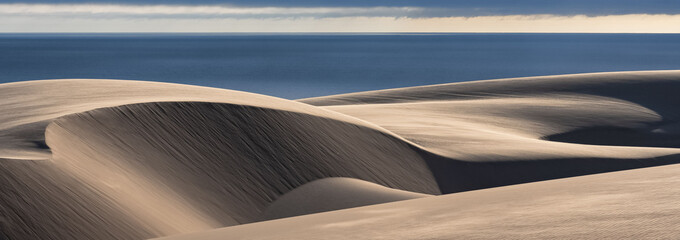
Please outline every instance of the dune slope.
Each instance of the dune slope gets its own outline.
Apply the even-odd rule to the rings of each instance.
[[[249,224],[197,233],[162,238],[166,240],[271,239],[487,239],[677,239],[680,235],[680,206],[676,203],[680,193],[680,165],[664,166],[585,176],[495,188],[356,208]]]
[[[380,185],[352,178],[324,178],[307,183],[287,193],[268,206],[262,215],[261,220],[268,220],[336,210],[376,204],[426,197],[431,195],[417,193],[385,187]]]
[[[660,230],[676,227],[674,217],[662,213],[677,210],[668,203],[676,191],[669,189],[676,181],[673,166],[629,173],[617,173],[514,186],[435,197],[429,196],[537,181],[668,164],[680,163],[680,71],[584,74],[492,80],[365,92],[292,101],[237,91],[173,84],[111,80],[50,80],[0,84],[0,184],[0,238],[19,239],[141,239],[189,233],[242,224],[247,225],[182,237],[212,238],[313,238],[319,234],[342,238],[498,238],[500,232],[543,237],[590,236],[591,232],[581,226],[610,230],[592,236],[634,237],[638,235],[666,237]],[[542,226],[542,222],[558,225],[557,229],[541,232],[530,226]],[[366,208],[355,207],[395,201],[399,202]],[[663,222],[651,228],[652,218]],[[649,231],[632,231],[637,227],[648,227]],[[636,207],[635,202],[646,204],[652,208]],[[327,214],[320,212],[351,208]],[[642,223],[626,221],[637,217]],[[523,217],[532,219],[522,226]]]
[[[190,100],[191,86],[185,94],[181,92],[182,86],[172,85],[165,96],[146,99],[153,102],[135,103],[136,98],[126,99],[125,94],[91,95],[86,103],[70,99],[51,105],[54,109],[35,110],[36,100],[16,101],[13,108],[6,109],[18,125],[7,124],[5,130],[13,134],[12,142],[40,140],[38,132],[43,132],[43,143],[17,151],[1,160],[3,174],[0,183],[3,188],[0,228],[5,236],[12,239],[51,238],[57,239],[82,238],[100,239],[145,238],[191,232],[255,221],[262,218],[262,212],[280,196],[310,181],[328,177],[349,177],[404,190],[439,195],[438,186],[421,155],[409,144],[378,127],[350,117],[290,101],[251,94],[211,89],[196,89],[196,101]],[[147,83],[116,81],[103,81],[105,85],[121,85],[111,91],[125,92],[124,88],[134,89],[137,84],[143,89]],[[40,82],[74,86],[79,84],[69,80]],[[32,160],[28,156],[41,151],[49,158]],[[23,113],[17,115],[17,108],[27,108]],[[172,93],[182,102],[172,102]],[[22,126],[22,131],[14,131],[17,126]],[[85,111],[69,114],[80,109]],[[208,97],[213,102],[204,102]],[[119,98],[114,100],[100,98]]]
[[[680,94],[680,71],[654,71],[650,72],[631,72],[584,74],[491,80],[383,90],[305,99],[301,101],[369,121],[403,137],[435,155],[431,163],[443,192],[453,192],[541,180],[672,163],[678,162],[680,132],[676,131],[680,120]]]
[[[43,80],[0,84],[0,94],[3,98],[0,104],[0,158],[13,159],[40,160],[50,159],[49,149],[44,145],[44,129],[53,119],[66,115],[107,107],[111,107],[129,104],[151,102],[182,101],[192,101],[225,103],[268,108],[304,113],[336,119],[377,129],[375,125],[339,114],[304,104],[268,96],[231,90],[176,84],[152,82],[121,80],[79,79],[64,79],[62,80]]]

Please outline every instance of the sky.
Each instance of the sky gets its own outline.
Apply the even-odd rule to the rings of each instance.
[[[0,0],[0,32],[225,32],[552,32],[615,33],[680,33],[680,0],[475,0],[450,0],[446,1],[422,0],[337,0],[333,1],[293,0],[286,1],[276,0],[170,0],[166,1],[150,0],[38,0],[10,1]]]

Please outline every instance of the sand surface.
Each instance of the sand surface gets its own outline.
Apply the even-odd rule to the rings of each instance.
[[[307,99],[301,101],[372,122],[414,143],[423,149],[444,158],[431,163],[437,167],[432,171],[438,178],[443,192],[447,193],[549,179],[640,167],[647,164],[677,163],[680,144],[680,113],[677,108],[680,103],[680,71],[601,73],[491,80],[373,91]]]
[[[677,239],[680,235],[680,206],[676,203],[680,195],[680,165],[671,165],[539,182],[480,190],[356,208],[249,224],[198,233],[162,238],[168,240],[194,239],[199,240],[237,239]]]
[[[113,80],[47,80],[0,84],[0,224],[0,238],[19,239],[138,239],[174,236],[180,239],[314,239],[320,236],[339,239],[508,238],[674,238],[680,213],[674,203],[677,169],[675,165],[613,173],[606,172],[680,163],[680,71],[658,71],[585,74],[478,81],[345,94],[294,101],[244,92],[175,84]]]

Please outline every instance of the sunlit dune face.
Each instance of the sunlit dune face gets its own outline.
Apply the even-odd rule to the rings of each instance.
[[[591,16],[583,15],[514,15],[492,16],[466,16],[465,10],[415,7],[240,7],[225,5],[125,5],[103,4],[0,4],[0,32],[555,32],[614,33],[680,33],[680,15],[654,14],[636,14]]]

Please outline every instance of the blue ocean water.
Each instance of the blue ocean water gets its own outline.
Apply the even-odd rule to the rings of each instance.
[[[27,80],[67,78],[97,78],[147,80],[191,84],[248,91],[292,99],[359,91],[452,82],[512,77],[609,71],[680,69],[680,35],[676,34],[323,34],[319,35],[303,34],[284,35],[280,34],[0,34],[0,83]]]

